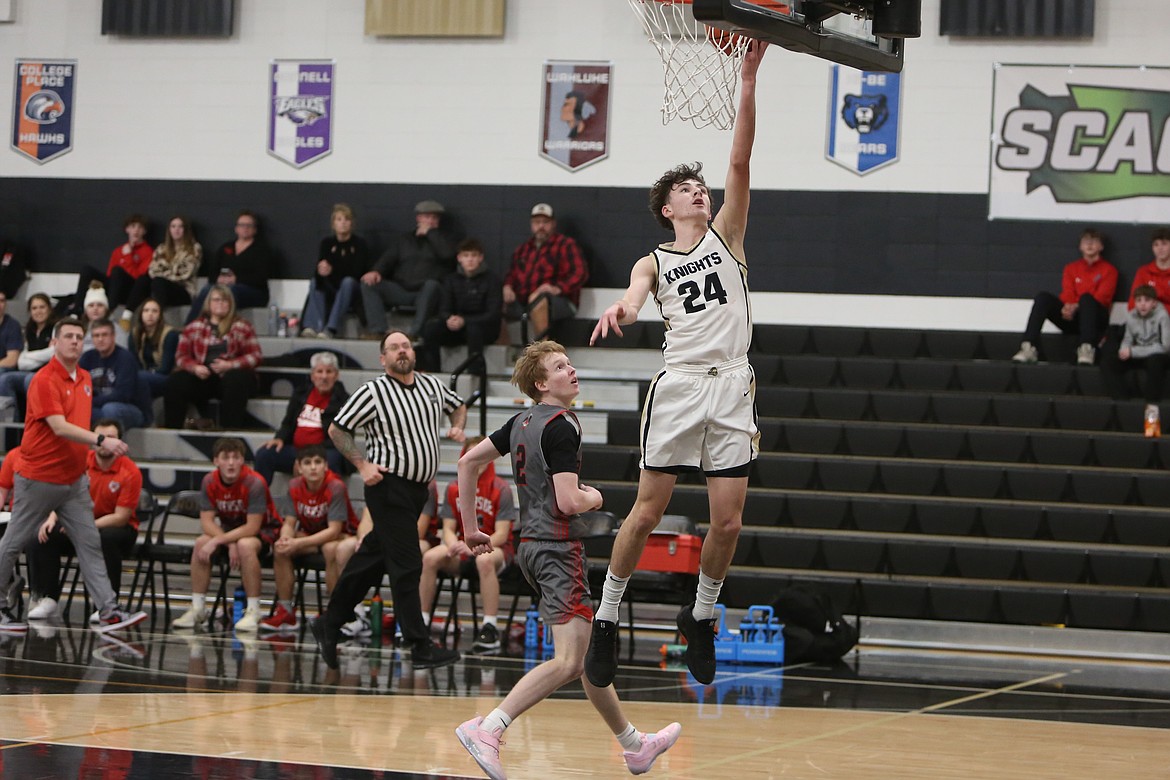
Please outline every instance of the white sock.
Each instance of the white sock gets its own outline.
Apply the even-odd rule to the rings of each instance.
[[[619,609],[629,578],[620,578],[613,574],[612,570],[607,568],[601,602],[595,614],[595,620],[603,620],[614,623],[619,622]]]
[[[697,620],[704,620],[711,619],[714,614],[714,607],[719,597],[723,581],[712,579],[700,570],[696,595],[696,602],[691,614]]]
[[[631,752],[636,752],[641,748],[643,734],[636,729],[632,723],[627,723],[626,728],[620,733],[615,735],[624,750]]]
[[[511,725],[512,719],[500,709],[496,708],[484,718],[481,728],[490,733],[498,729],[501,733]]]
[[[282,600],[278,601],[280,605],[285,608],[285,610],[291,613],[294,611],[294,605],[292,600]]]
[[[260,611],[260,597],[248,597],[247,599],[246,606],[247,610],[258,612]]]
[[[489,625],[495,627],[497,626],[497,615],[484,615],[482,621],[482,626],[487,626]]]
[[[423,611],[422,614],[422,618],[425,626],[431,624],[431,613]]]
[[[206,593],[194,593],[192,596],[192,608],[197,612],[203,612],[206,608]]]

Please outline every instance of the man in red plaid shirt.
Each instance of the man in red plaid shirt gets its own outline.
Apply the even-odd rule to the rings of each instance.
[[[511,320],[519,320],[527,308],[535,337],[539,338],[545,335],[551,322],[573,317],[576,313],[581,290],[589,276],[588,266],[575,239],[556,232],[556,223],[552,207],[546,203],[537,203],[531,211],[531,226],[532,236],[514,251],[511,266],[504,280],[503,295],[506,316]]]

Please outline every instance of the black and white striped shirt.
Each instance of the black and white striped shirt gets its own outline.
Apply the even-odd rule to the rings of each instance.
[[[334,424],[352,435],[363,431],[366,443],[366,459],[375,464],[386,467],[393,474],[407,480],[425,483],[436,477],[440,459],[440,440],[446,428],[445,418],[462,405],[463,400],[434,376],[415,372],[413,385],[406,385],[387,374],[366,382],[353,393],[337,414]]]

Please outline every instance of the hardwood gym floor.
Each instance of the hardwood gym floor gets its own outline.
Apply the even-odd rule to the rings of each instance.
[[[239,641],[229,633],[182,635],[164,632],[161,619],[112,643],[83,627],[79,606],[69,623],[35,626],[24,636],[0,637],[0,681],[4,695],[0,731],[0,778],[383,778],[483,776],[452,735],[455,725],[478,712],[485,715],[536,659],[467,656],[453,667],[416,672],[391,647],[345,651],[340,673],[327,672],[309,636]],[[1028,778],[1166,778],[1170,773],[1170,671],[1165,664],[1087,661],[1011,655],[889,650],[864,646],[837,667],[722,667],[715,684],[703,688],[677,668],[661,668],[657,647],[668,638],[646,634],[626,656],[617,683],[631,721],[646,731],[678,719],[683,725],[682,739],[651,771],[651,776],[678,778]],[[576,684],[524,716],[508,732],[501,756],[512,778],[628,777],[619,749]],[[464,633],[458,646],[468,648],[472,638]]]

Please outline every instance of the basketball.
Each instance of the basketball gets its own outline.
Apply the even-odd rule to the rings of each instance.
[[[710,44],[727,56],[732,56],[740,42],[743,36],[723,30],[717,27],[707,26],[706,29],[707,38]]]

